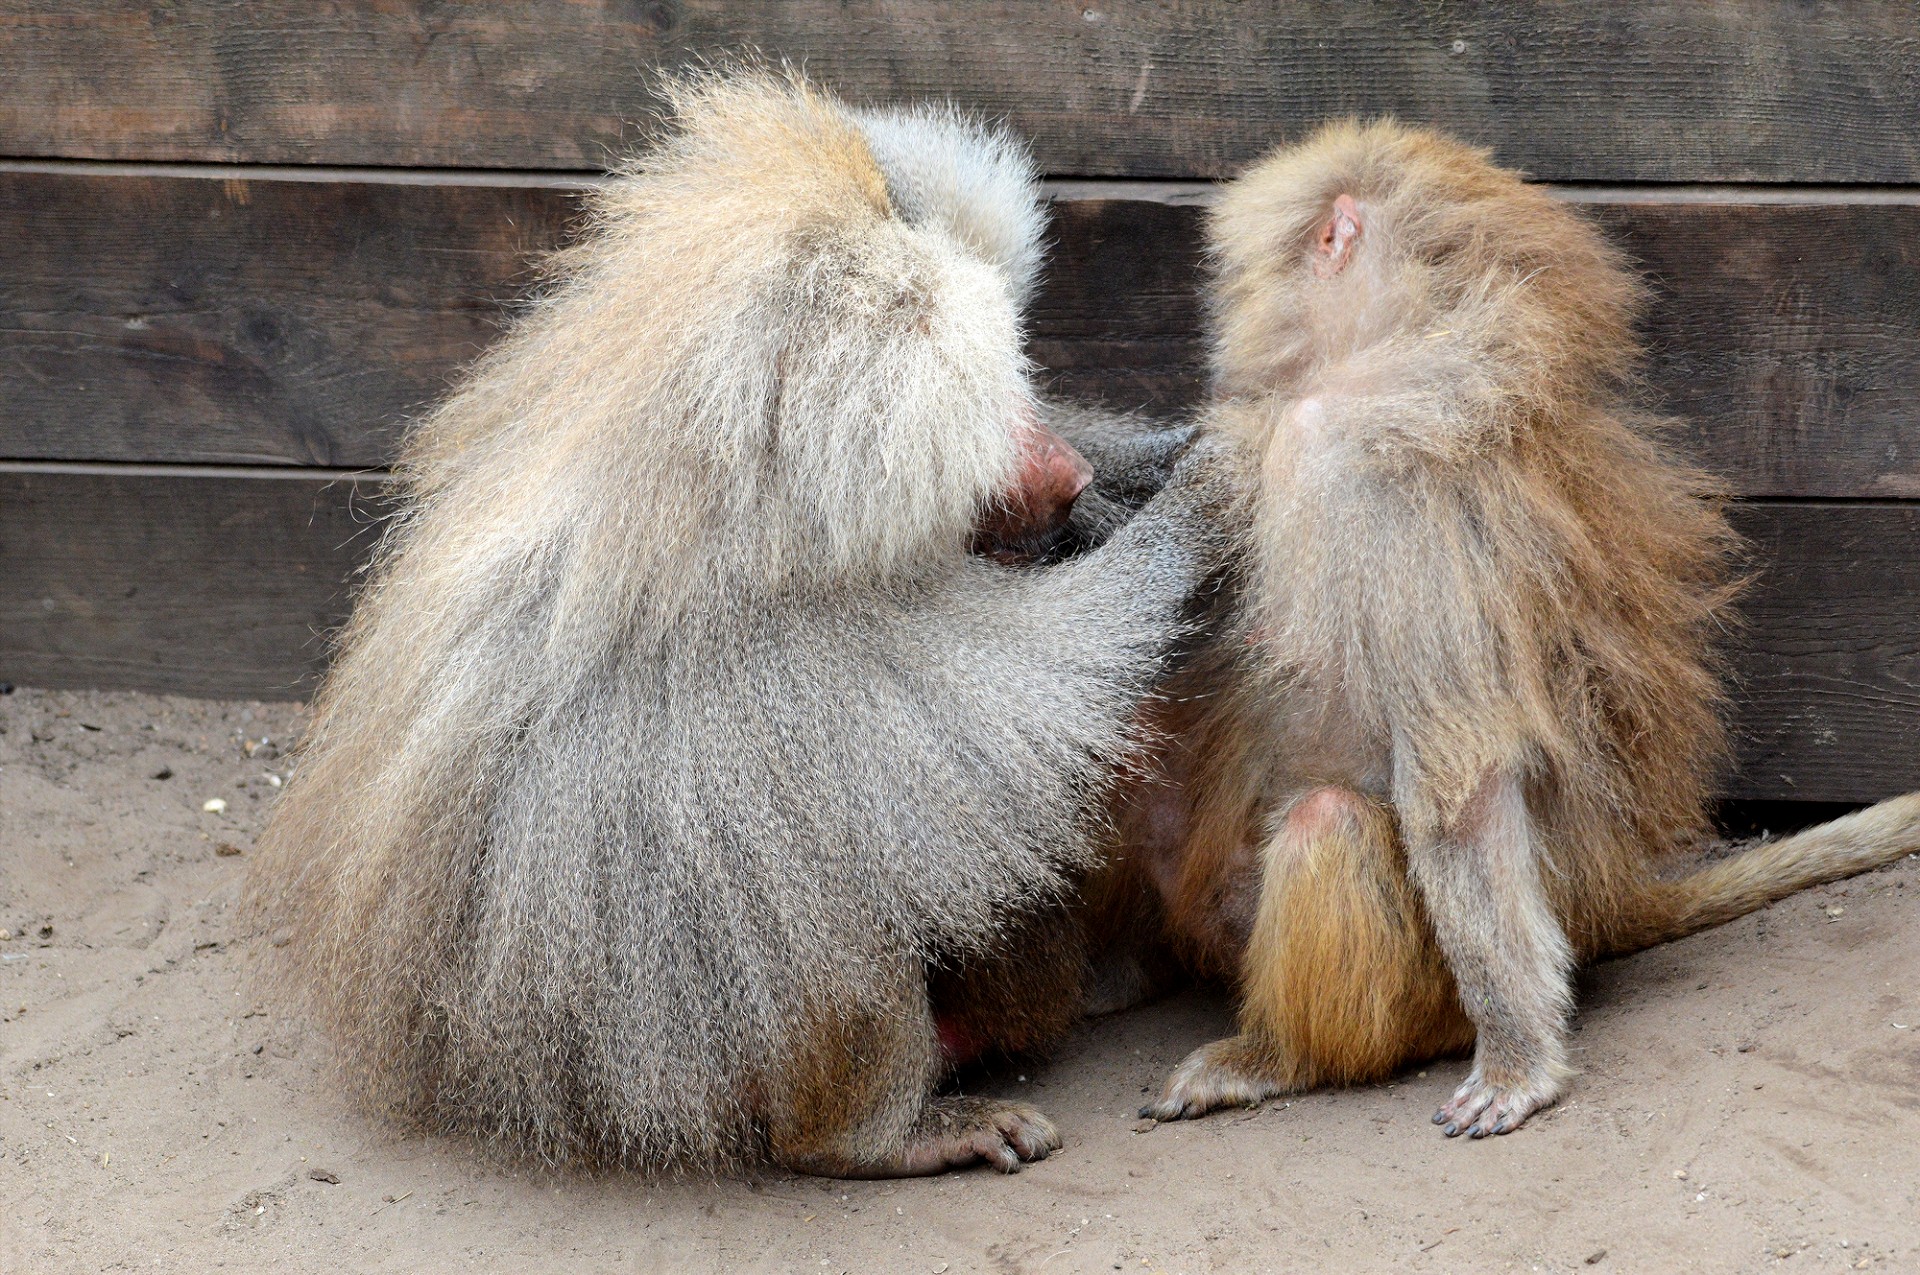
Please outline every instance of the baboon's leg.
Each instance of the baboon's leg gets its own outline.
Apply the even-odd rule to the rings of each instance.
[[[1087,962],[1081,926],[1064,904],[1028,913],[995,939],[993,951],[929,973],[929,987],[940,1047],[949,1062],[958,1066],[992,1053],[1017,1053],[1040,1048],[1059,1036],[1077,1018],[1083,1001]]]
[[[1260,904],[1241,972],[1241,1034],[1195,1051],[1174,1071],[1161,1098],[1142,1111],[1156,1119],[1192,1118],[1222,1105],[1247,1105],[1272,1095],[1326,1083],[1350,1083],[1384,1077],[1414,1058],[1463,1047],[1473,1039],[1398,852],[1394,822],[1385,810],[1349,789],[1324,786],[1294,802],[1263,854]]]
[[[917,1176],[984,1163],[1004,1172],[1016,1172],[1025,1161],[1041,1159],[1060,1146],[1060,1137],[1045,1116],[1026,1104],[995,1099],[933,1096],[933,1088],[948,1066],[937,1044],[937,1032],[924,981],[915,970],[900,983],[897,1003],[867,1014],[837,1016],[814,1033],[814,1045],[791,1069],[800,1081],[770,1117],[770,1150],[775,1161],[796,1171],[832,1177],[867,1178]]]
[[[1167,940],[1168,926],[1160,894],[1139,858],[1117,851],[1085,881],[1073,920],[1085,936],[1086,970],[1080,1013],[1086,1017],[1110,1016],[1151,1000],[1183,982],[1185,976]]]
[[[1540,877],[1540,855],[1520,780],[1510,775],[1489,775],[1454,819],[1435,836],[1409,844],[1409,869],[1426,902],[1438,940],[1458,983],[1461,1000],[1478,1033],[1474,1061],[1467,1079],[1434,1117],[1450,1137],[1464,1131],[1474,1137],[1508,1132],[1557,1097],[1570,1071],[1565,1062],[1564,1026],[1571,1007],[1571,950]]]

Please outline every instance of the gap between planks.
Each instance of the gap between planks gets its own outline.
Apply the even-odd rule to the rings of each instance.
[[[611,178],[604,172],[509,169],[328,166],[0,158],[0,176],[15,173],[91,176],[391,185],[526,188],[586,191],[605,184]],[[1598,183],[1558,182],[1545,184],[1557,197],[1579,203],[1609,204],[1872,205],[1920,206],[1920,185],[1716,183]],[[1194,180],[1054,177],[1042,181],[1043,192],[1055,202],[1122,201],[1204,206],[1214,202],[1220,183]]]
[[[0,460],[0,474],[84,476],[119,478],[151,477],[177,479],[244,480],[260,479],[291,480],[320,483],[386,483],[399,481],[391,470],[379,468],[360,469],[293,465],[224,465],[97,461],[36,461]],[[1811,507],[1830,506],[1857,509],[1899,510],[1920,507],[1920,500],[1871,496],[1752,495],[1728,498],[1729,507]]]
[[[290,465],[223,465],[96,461],[40,461],[0,460],[0,475],[11,474],[108,477],[117,478],[223,479],[232,480],[271,479],[292,479],[313,482],[387,482],[395,479],[390,469],[362,469]]]

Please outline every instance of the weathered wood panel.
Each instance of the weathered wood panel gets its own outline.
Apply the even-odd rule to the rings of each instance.
[[[497,334],[504,305],[534,281],[533,260],[571,225],[576,194],[560,187],[432,182],[300,181],[0,171],[0,458],[381,466],[389,461],[402,420],[443,392],[449,377]],[[1665,405],[1687,417],[1695,450],[1746,494],[1772,496],[1920,496],[1920,199],[1796,205],[1573,191],[1644,264],[1655,289],[1648,324],[1654,386]],[[1198,305],[1198,197],[1172,202],[1134,186],[1079,183],[1057,205],[1051,268],[1034,309],[1032,351],[1061,391],[1167,412],[1191,403],[1203,382]]]
[[[31,685],[145,689],[203,695],[290,698],[306,694],[326,655],[325,637],[347,614],[350,576],[376,543],[380,482],[270,475],[240,477],[187,470],[121,474],[0,471],[0,679]]]
[[[573,207],[566,192],[557,189],[9,173],[0,181],[0,458],[366,465],[386,463],[406,414],[443,394],[449,375],[499,334],[504,304],[532,279],[529,262],[559,239]]]
[[[1749,630],[1738,643],[1738,772],[1730,788],[1734,797],[1863,802],[1920,786],[1920,505],[1864,504],[1765,504],[1735,510],[1735,524],[1751,539],[1759,574],[1743,607]]]
[[[1204,202],[1164,203],[1149,199],[1100,197],[1096,182],[1079,197],[1054,201],[1052,236],[1046,268],[1029,315],[1029,351],[1053,391],[1128,409],[1171,414],[1199,401],[1205,382],[1205,353],[1200,339]]]
[[[1745,495],[1920,497],[1920,213],[1920,202],[1783,205],[1626,199],[1586,205],[1640,263],[1652,288],[1643,329],[1651,354],[1648,370],[1659,406],[1682,417],[1693,451]]]
[[[1393,112],[1494,144],[1501,158],[1545,177],[1602,180],[1910,181],[1920,177],[1920,16],[1911,5],[1874,0],[1811,4],[1790,0],[1549,0],[1529,5],[1407,0],[1362,5],[1316,0],[1281,5],[1215,0],[984,0],[934,5],[887,0],[477,0],[473,3],[180,0],[159,6],[127,0],[0,0],[0,154],[350,164],[597,168],[659,112],[651,72],[748,47],[804,63],[813,76],[856,99],[946,95],[1008,118],[1033,139],[1046,170],[1061,175],[1223,176],[1284,136],[1334,114]]]
[[[375,544],[379,484],[264,474],[237,477],[212,471],[0,472],[0,678],[25,684],[128,687],[204,694],[278,696],[305,693],[326,652],[321,636],[345,614],[350,574]],[[1920,561],[1920,507],[1874,504],[1834,505],[1783,503],[1744,507],[1738,521],[1756,543],[1764,572],[1747,608],[1752,622],[1739,657],[1741,768],[1728,793],[1741,798],[1860,801],[1920,786]]]

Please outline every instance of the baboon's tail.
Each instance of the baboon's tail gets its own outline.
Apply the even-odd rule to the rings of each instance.
[[[1778,840],[1765,842],[1676,878],[1649,882],[1643,905],[1607,942],[1605,954],[1620,955],[1649,947],[1725,923],[1810,886],[1843,879],[1920,851],[1920,793],[1909,793]]]

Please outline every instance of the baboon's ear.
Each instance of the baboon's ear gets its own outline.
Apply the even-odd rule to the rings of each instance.
[[[1360,210],[1351,195],[1342,193],[1335,200],[1330,214],[1321,227],[1315,240],[1313,266],[1315,274],[1322,278],[1330,278],[1339,274],[1346,266],[1363,227]]]

